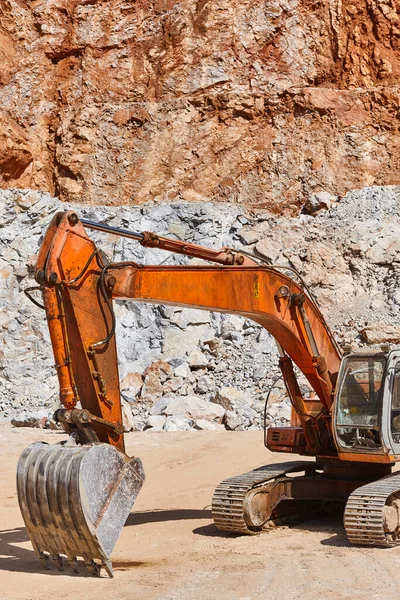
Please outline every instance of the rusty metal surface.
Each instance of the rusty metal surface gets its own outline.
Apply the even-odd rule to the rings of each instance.
[[[63,555],[75,569],[77,559],[82,558],[90,571],[97,576],[103,566],[112,577],[111,553],[145,478],[141,461],[136,458],[130,459],[110,445],[98,444],[72,447],[35,443],[24,450],[18,462],[17,475],[18,500],[25,524],[34,549],[47,567],[51,560],[60,568]]]

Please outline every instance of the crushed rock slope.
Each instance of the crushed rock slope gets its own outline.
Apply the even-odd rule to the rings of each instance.
[[[251,211],[234,204],[172,202],[168,204],[153,203],[131,207],[72,205],[80,215],[116,226],[138,230],[148,230],[212,247],[233,246],[251,251],[257,248],[272,263],[291,266],[298,270],[315,296],[339,343],[377,343],[384,341],[399,342],[400,286],[400,187],[389,186],[366,188],[348,193],[342,201],[312,216],[303,214],[298,217],[279,217],[267,211]],[[150,426],[156,429],[258,428],[267,391],[277,373],[277,357],[273,338],[256,324],[237,316],[128,302],[115,302],[118,323],[117,336],[122,394],[129,427],[140,429]],[[46,193],[26,190],[0,191],[0,303],[0,409],[3,416],[14,416],[22,411],[26,413],[44,410],[46,415],[57,402],[57,383],[44,314],[27,299],[22,290],[32,285],[35,257],[45,229],[55,211],[69,207]],[[184,264],[189,259],[153,249],[145,249],[130,240],[91,231],[92,236],[114,261],[131,260],[148,264]],[[286,424],[290,411],[280,382],[272,394],[268,423]]]

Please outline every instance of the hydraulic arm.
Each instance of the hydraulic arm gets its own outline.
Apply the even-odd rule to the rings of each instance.
[[[218,262],[219,266],[145,266],[134,263],[110,263],[87,235],[84,227],[73,211],[55,216],[44,241],[37,263],[36,278],[42,288],[60,386],[61,401],[67,412],[60,410],[59,419],[77,429],[83,440],[93,441],[94,431],[99,441],[107,442],[123,450],[118,372],[115,339],[115,319],[112,306],[112,298],[176,305],[239,314],[260,324],[275,337],[281,350],[280,365],[295,409],[305,430],[306,447],[302,450],[309,454],[334,452],[329,423],[332,395],[340,363],[340,354],[316,304],[294,280],[273,267],[261,266],[248,257],[228,249],[214,250],[149,234],[126,233],[141,243]],[[323,408],[318,419],[309,414],[294,376],[292,360],[307,378],[318,397]],[[86,226],[121,235],[121,230],[85,221]],[[84,415],[73,409],[81,402]]]

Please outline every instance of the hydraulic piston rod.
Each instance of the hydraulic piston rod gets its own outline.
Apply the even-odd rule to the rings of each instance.
[[[89,220],[84,219],[80,219],[82,224],[89,229],[101,231],[106,233],[110,233],[114,235],[134,239],[138,241],[143,241],[144,237],[143,233],[132,231],[103,224]]]
[[[144,247],[156,248],[185,255],[215,262],[224,265],[257,265],[255,261],[250,259],[239,252],[227,248],[217,249],[212,249],[198,245],[157,235],[152,232],[145,232],[141,233],[107,225],[85,219],[79,220],[86,228],[100,231],[111,234],[136,240]]]

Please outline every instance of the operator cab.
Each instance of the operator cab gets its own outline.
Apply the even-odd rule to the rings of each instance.
[[[400,349],[389,351],[362,351],[350,354],[344,357],[340,368],[335,396],[334,429],[335,442],[340,454],[374,454],[395,456],[400,454]]]

